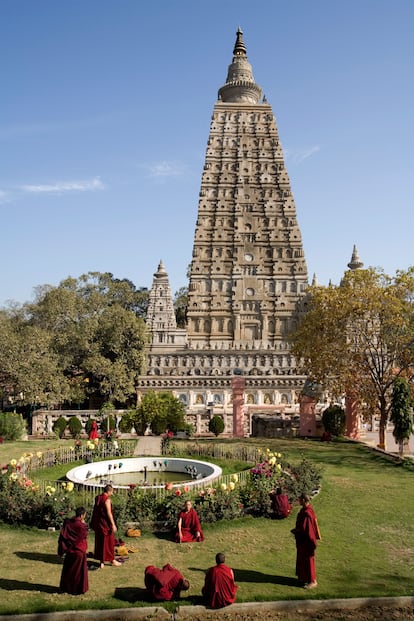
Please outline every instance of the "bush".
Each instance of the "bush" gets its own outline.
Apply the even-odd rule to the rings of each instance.
[[[346,426],[346,416],[344,410],[341,406],[337,405],[331,405],[323,412],[322,417],[322,421],[325,431],[330,433],[335,436],[340,436],[344,435]]]
[[[215,415],[210,419],[208,427],[210,432],[213,433],[216,437],[224,431],[225,425],[222,417],[217,415]]]
[[[13,412],[8,413],[0,413],[0,436],[4,440],[13,441],[20,440],[27,431],[25,422],[20,414]]]
[[[73,439],[74,438],[75,439],[79,437],[82,431],[82,424],[80,419],[76,416],[72,416],[69,420],[69,422],[68,427]]]
[[[53,430],[59,438],[63,438],[66,430],[67,424],[68,424],[66,419],[62,416],[60,416],[53,424],[52,430],[53,428]]]
[[[123,414],[119,424],[119,429],[121,433],[131,433],[131,432],[133,425],[133,418],[136,413],[134,409]]]

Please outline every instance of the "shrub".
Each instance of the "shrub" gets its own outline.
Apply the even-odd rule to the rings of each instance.
[[[346,424],[346,416],[344,410],[341,406],[337,405],[331,405],[323,412],[322,417],[322,422],[326,432],[330,432],[333,436],[340,436],[344,435]]]
[[[131,432],[133,425],[133,418],[135,414],[135,413],[134,409],[123,414],[119,424],[119,428],[122,434],[123,433],[131,433]]]
[[[110,414],[108,417],[102,419],[100,426],[100,429],[101,433],[105,435],[109,433],[112,435],[114,431],[116,425],[115,420]]]
[[[72,416],[69,420],[68,427],[71,434],[74,439],[78,438],[80,435],[82,431],[82,424],[80,419],[76,416]]]
[[[52,430],[53,428],[53,430],[59,438],[63,438],[66,430],[67,424],[68,424],[66,419],[62,416],[60,416],[53,424]]]
[[[216,437],[224,431],[225,425],[222,417],[217,415],[215,415],[210,419],[208,428],[211,433],[213,433]]]
[[[26,424],[21,414],[11,412],[9,413],[0,413],[0,436],[5,440],[13,441],[20,440],[26,432]]]

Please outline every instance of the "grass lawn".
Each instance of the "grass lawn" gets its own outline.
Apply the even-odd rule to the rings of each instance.
[[[0,614],[39,612],[70,609],[115,608],[149,605],[144,593],[143,574],[146,564],[162,565],[168,562],[179,568],[192,585],[180,604],[201,604],[200,593],[206,569],[213,564],[216,551],[226,552],[228,564],[233,567],[239,586],[237,602],[290,599],[397,596],[411,595],[414,573],[414,470],[394,462],[362,445],[350,442],[326,443],[301,440],[266,440],[248,439],[246,443],[282,452],[290,461],[297,462],[303,456],[324,467],[322,489],[313,502],[323,536],[316,553],[316,562],[319,588],[310,592],[297,588],[295,580],[295,545],[290,530],[294,525],[298,506],[287,520],[279,521],[252,518],[204,525],[205,541],[200,544],[176,544],[163,534],[144,533],[140,539],[128,540],[137,550],[121,568],[106,567],[89,573],[90,589],[84,596],[57,595],[62,561],[56,556],[57,533],[0,526],[2,553],[0,560]],[[15,458],[26,452],[36,450],[31,443],[22,443]],[[6,444],[0,447],[0,459],[7,462],[9,457]],[[93,533],[90,534],[90,549],[93,550]]]

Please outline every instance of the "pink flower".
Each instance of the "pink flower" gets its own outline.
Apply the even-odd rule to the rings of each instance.
[[[189,491],[189,487],[187,484],[184,488],[184,492],[188,493],[187,492]]]
[[[175,491],[175,495],[178,496],[182,495],[181,494],[181,490],[179,489],[178,489]]]
[[[168,491],[172,489],[173,485],[172,483],[168,483],[165,485],[165,489]]]

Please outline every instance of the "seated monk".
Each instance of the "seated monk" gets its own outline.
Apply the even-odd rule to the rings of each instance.
[[[188,580],[185,579],[177,569],[173,568],[170,564],[165,564],[162,569],[156,567],[152,565],[145,567],[144,580],[147,590],[155,600],[159,601],[164,600],[169,601],[173,599],[179,599],[181,590],[188,590],[190,586]]]
[[[215,609],[224,607],[234,603],[236,599],[237,586],[234,581],[234,577],[233,570],[225,564],[225,555],[219,552],[216,556],[216,566],[210,568],[205,577],[205,583],[202,592],[208,606]]]
[[[190,500],[186,500],[184,510],[180,512],[178,520],[176,536],[176,542],[180,543],[187,542],[199,542],[204,540],[204,536],[201,527],[198,515],[194,508],[192,508],[192,504]]]
[[[288,499],[287,495],[283,493],[281,488],[278,488],[269,494],[271,499],[272,510],[273,510],[277,519],[282,519],[287,518],[291,511],[291,506]]]

